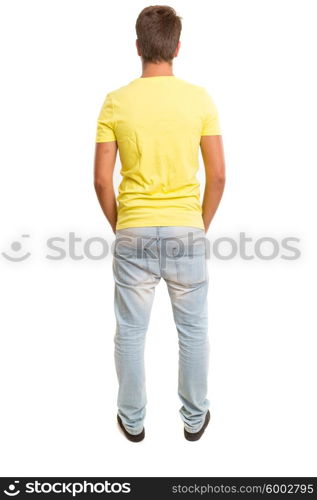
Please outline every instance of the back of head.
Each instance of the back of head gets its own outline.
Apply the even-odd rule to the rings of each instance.
[[[142,59],[144,63],[150,62],[155,63],[165,61],[171,63],[175,53],[179,40],[182,28],[181,17],[177,15],[175,11],[172,7],[163,5],[157,5],[144,8],[140,13],[136,22],[136,31]]]

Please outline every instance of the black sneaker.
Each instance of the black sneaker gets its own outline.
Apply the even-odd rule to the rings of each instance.
[[[145,429],[143,428],[141,432],[138,434],[130,434],[125,428],[119,415],[117,413],[117,420],[119,425],[127,439],[133,442],[139,442],[143,440],[145,436]]]
[[[208,410],[206,414],[205,420],[203,425],[202,427],[198,432],[194,433],[188,432],[184,427],[184,435],[187,440],[192,441],[196,441],[200,439],[204,432],[209,422],[210,418],[210,411]]]

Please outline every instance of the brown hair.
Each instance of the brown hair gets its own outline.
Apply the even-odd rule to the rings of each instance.
[[[181,17],[177,15],[175,11],[172,7],[165,5],[155,5],[144,8],[140,13],[136,22],[136,29],[141,55],[143,62],[156,62],[165,61],[170,62],[173,58],[179,40],[182,27]]]

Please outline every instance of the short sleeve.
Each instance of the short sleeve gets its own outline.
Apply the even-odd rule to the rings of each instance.
[[[208,92],[203,88],[203,118],[201,135],[221,135],[221,128],[217,109],[213,100]]]
[[[104,101],[101,109],[97,119],[96,142],[98,143],[103,142],[107,142],[116,141],[116,138],[114,130],[114,122],[113,105],[110,94],[108,93]]]

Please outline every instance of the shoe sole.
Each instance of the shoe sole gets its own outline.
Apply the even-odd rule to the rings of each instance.
[[[145,436],[145,429],[142,430],[141,433],[134,435],[129,433],[125,428],[119,415],[117,413],[117,420],[120,427],[124,434],[127,439],[133,442],[139,442],[143,440]]]
[[[185,438],[189,441],[196,441],[200,439],[209,423],[210,419],[210,411],[208,410],[206,415],[204,423],[202,427],[199,431],[195,433],[192,433],[188,432],[184,427],[184,434]]]

